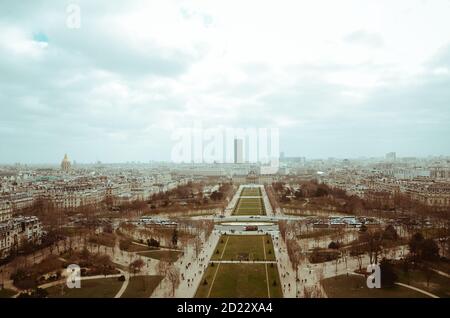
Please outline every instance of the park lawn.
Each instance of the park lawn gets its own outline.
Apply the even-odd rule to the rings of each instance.
[[[283,298],[283,294],[282,291],[280,278],[277,266],[278,265],[273,263],[271,264],[266,264],[268,273],[269,284],[270,294],[270,298]]]
[[[422,270],[416,269],[410,269],[407,274],[401,270],[396,270],[398,277],[397,281],[424,290],[442,298],[450,298],[450,279],[439,274],[435,272],[430,272],[429,281],[427,284],[427,277],[426,273]]]
[[[261,200],[261,198],[259,197],[243,197],[241,196],[240,198],[241,202],[250,203],[255,203],[255,204],[260,202]]]
[[[141,256],[158,260],[168,261],[166,262],[172,263],[176,262],[183,253],[183,252],[179,251],[169,250],[156,250],[154,251],[150,251],[138,252],[137,254]]]
[[[210,284],[213,280],[217,267],[218,264],[209,264],[203,276],[195,295],[195,298],[207,298],[210,287]]]
[[[117,293],[120,289],[124,282],[119,281],[118,278],[98,278],[100,279],[81,280],[81,288],[76,288],[70,289],[63,285],[59,285],[50,287],[46,289],[49,294],[49,298],[113,298]],[[65,294],[61,295],[61,290],[62,286],[64,286],[63,293]]]
[[[354,275],[339,275],[339,276],[327,278],[321,281],[323,287],[326,293],[329,298],[428,298],[428,296],[405,287],[400,286],[384,289],[385,288],[377,289],[378,288],[369,289],[366,284],[366,279],[364,276]]]
[[[239,201],[240,201],[241,206],[247,205],[252,206],[261,206],[262,204],[262,199],[260,198],[253,198],[241,197]]]
[[[240,195],[243,196],[262,196],[260,188],[244,188],[241,193]]]
[[[248,260],[275,260],[273,245],[270,235],[223,235],[220,240],[212,257],[211,260]],[[266,250],[266,254],[264,257],[264,246]],[[221,259],[222,252],[223,255]]]
[[[263,215],[262,211],[260,209],[256,208],[253,208],[249,209],[240,209],[236,210],[236,212],[232,215],[242,215],[249,216],[256,215]]]
[[[14,295],[18,293],[17,292],[13,290],[9,289],[4,289],[0,290],[0,298],[10,298],[14,296]]]
[[[220,258],[220,256],[224,248],[227,241],[227,238],[232,236],[226,235],[222,235],[219,240],[216,246],[216,248],[211,258],[211,260],[219,260]]]
[[[207,298],[212,283],[213,284],[209,297],[214,298],[269,298],[268,292],[265,267],[265,264],[216,264],[213,266],[210,265],[201,282],[196,294],[196,298]],[[269,283],[269,288],[271,295],[281,295],[281,287],[278,282],[276,287]],[[214,282],[213,281],[216,270],[217,272]],[[204,284],[206,278],[207,284]]]
[[[155,289],[163,278],[163,276],[151,276],[145,275],[147,276],[135,276],[131,277],[128,285],[125,291],[120,298],[149,298],[152,294]]]
[[[258,198],[240,198],[233,214],[236,215],[261,215],[265,214],[264,203],[263,205],[262,199]]]

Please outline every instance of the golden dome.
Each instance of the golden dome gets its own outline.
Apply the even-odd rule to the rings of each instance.
[[[61,169],[64,171],[68,171],[70,169],[71,163],[66,153],[64,157],[64,158],[61,163]]]

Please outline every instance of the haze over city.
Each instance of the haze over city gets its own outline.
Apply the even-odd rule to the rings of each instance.
[[[0,4],[0,120],[0,163],[58,163],[65,152],[78,162],[115,162],[161,160],[169,161],[172,146],[171,133],[178,127],[191,127],[194,122],[202,122],[205,127],[262,128],[280,128],[280,149],[288,156],[304,156],[308,158],[329,158],[383,157],[386,152],[396,151],[398,156],[450,155],[450,110],[448,105],[450,90],[449,1],[380,1],[365,3],[354,1],[243,1],[129,1],[125,2],[99,1],[95,3],[79,0],[80,28],[67,27],[67,3],[54,1],[4,2]]]

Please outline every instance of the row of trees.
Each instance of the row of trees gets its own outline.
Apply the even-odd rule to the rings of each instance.
[[[301,181],[297,181],[300,186],[299,190],[293,191],[283,182],[274,182],[272,186],[279,202],[286,204],[298,200],[309,199],[313,202],[323,205],[337,208],[343,212],[358,215],[375,210],[380,210],[393,211],[391,210],[406,211],[419,215],[434,215],[443,218],[450,218],[450,215],[445,214],[433,207],[424,204],[413,199],[408,195],[401,193],[378,192],[374,194],[373,198],[361,198],[355,195],[348,195],[346,191],[342,189],[328,186],[327,184],[320,184],[315,180]]]

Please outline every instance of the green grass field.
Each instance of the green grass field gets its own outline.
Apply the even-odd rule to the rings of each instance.
[[[369,289],[366,284],[366,280],[363,276],[355,275],[342,275],[333,277],[322,280],[322,285],[328,297],[333,298],[428,298],[426,295],[402,286],[396,286],[392,288]]]
[[[132,276],[127,287],[125,291],[120,298],[149,298],[162,279],[162,276]]]
[[[278,272],[276,265],[264,264],[217,264],[214,266],[209,266],[201,282],[196,294],[196,298],[207,298],[209,297],[216,298],[282,298],[282,292]],[[266,277],[266,267],[267,273],[268,281]]]
[[[260,188],[244,188],[241,193],[241,196],[262,196]]]
[[[233,214],[236,215],[262,215],[266,214],[262,198],[242,198],[242,197],[239,199]]]
[[[223,235],[221,238],[211,259],[212,261],[217,260],[263,260],[274,261],[275,259],[272,240],[269,235]]]
[[[277,265],[273,263],[260,264],[242,263],[215,263],[209,265],[201,282],[196,294],[197,298],[216,297],[220,298],[227,297],[231,297],[242,298],[246,297],[263,298],[278,298],[283,297],[278,272]],[[227,260],[262,260],[275,261],[272,239],[267,235],[244,235],[240,236],[228,235],[223,235],[220,240],[216,248],[218,252],[213,254],[212,261]]]
[[[121,287],[123,283],[118,280],[118,278],[99,278],[101,279],[81,280],[81,288],[76,288],[70,289],[63,285],[59,285],[51,287],[46,289],[49,294],[49,298],[113,298],[117,293]]]

